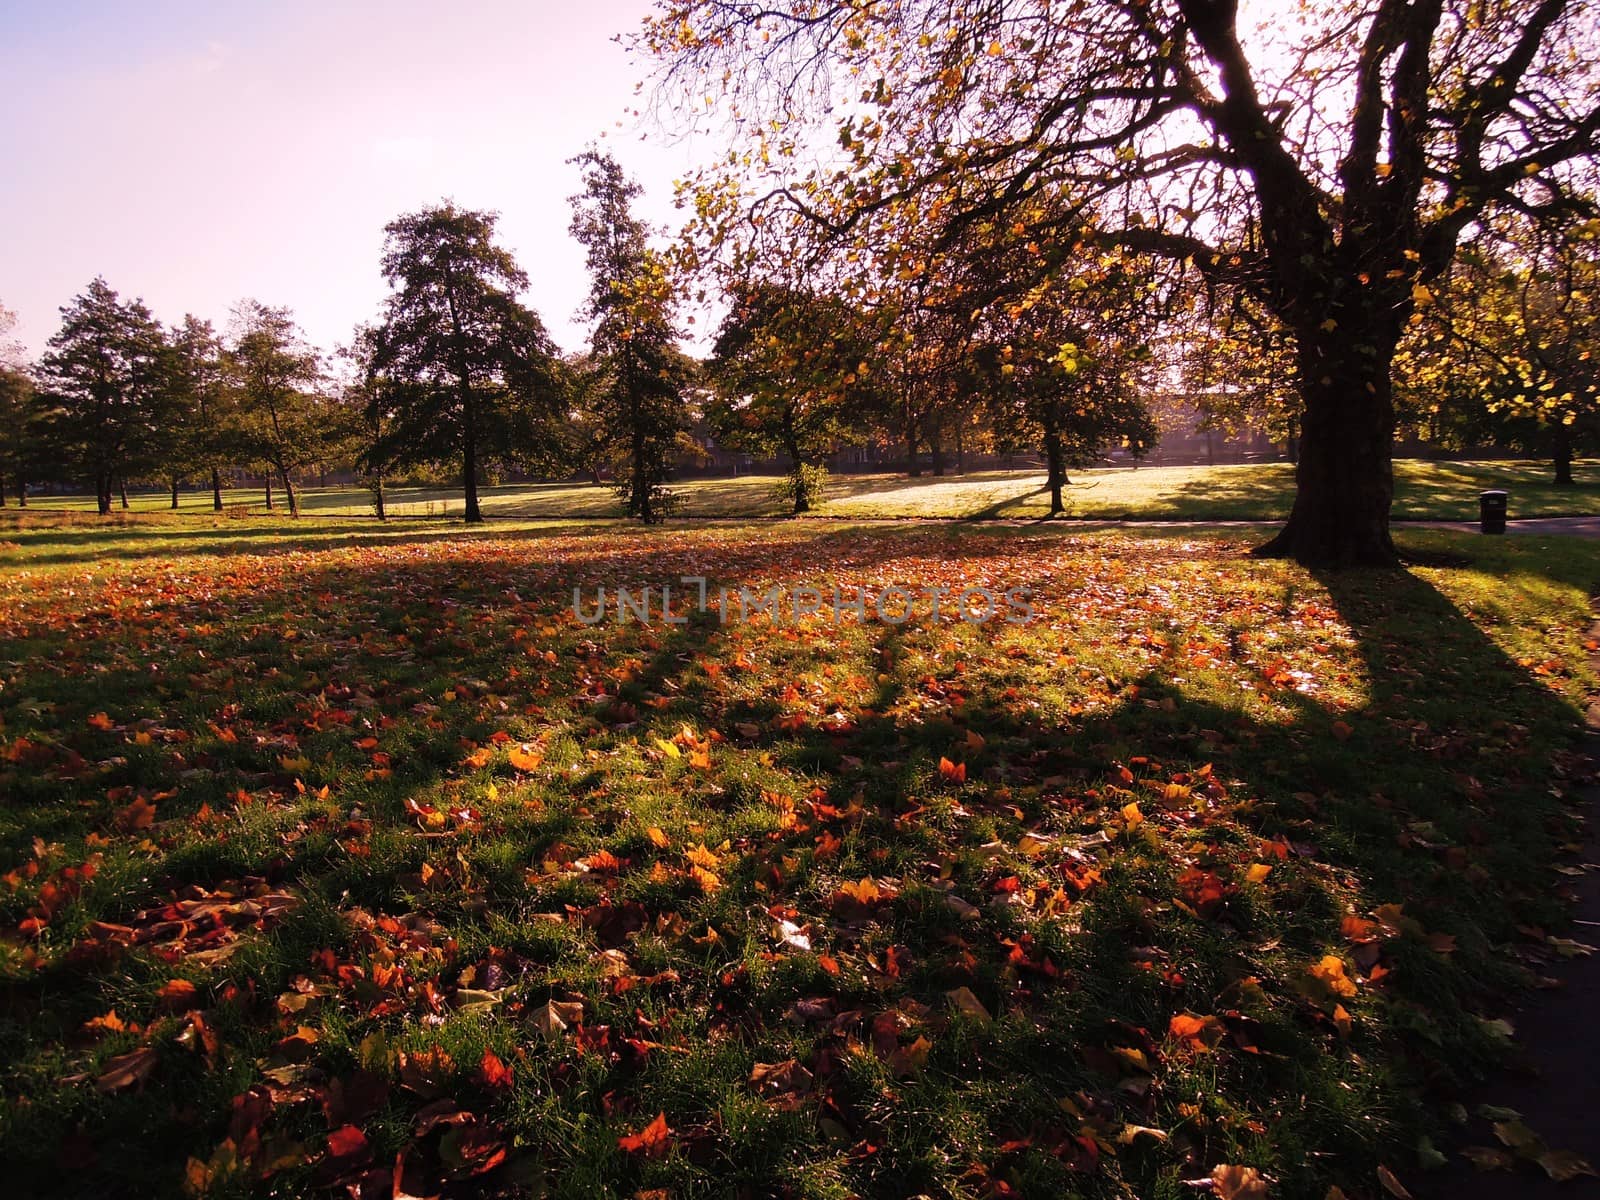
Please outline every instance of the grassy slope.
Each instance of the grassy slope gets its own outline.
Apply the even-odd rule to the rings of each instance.
[[[1285,463],[1248,466],[1120,468],[1079,472],[1065,494],[1070,516],[1086,518],[1274,519],[1286,515],[1292,500],[1293,468]],[[1510,490],[1513,517],[1600,514],[1600,475],[1593,464],[1579,464],[1577,487],[1557,488],[1549,483],[1550,468],[1544,463],[1438,463],[1403,461],[1396,463],[1396,519],[1476,520],[1478,492],[1495,486]],[[852,518],[907,517],[1038,517],[1049,511],[1042,474],[1023,472],[988,472],[957,478],[841,474],[830,482],[830,501],[817,515]],[[610,488],[581,485],[506,485],[484,490],[484,511],[498,517],[588,519],[617,515]],[[775,481],[767,476],[687,481],[677,486],[686,516],[739,517],[781,514],[782,506],[773,496]],[[397,517],[460,516],[460,493],[450,490],[394,489],[390,509]],[[367,494],[355,489],[305,489],[303,500],[307,513],[326,516],[360,516],[369,513]],[[90,511],[94,504],[89,497],[40,497],[36,506]],[[186,493],[180,498],[181,512],[210,512],[210,494]],[[163,511],[169,504],[165,495],[139,495],[132,500],[138,511]],[[230,493],[227,502],[259,508],[262,494],[253,490]]]
[[[1317,578],[1287,564],[1249,562],[1227,538],[786,525],[761,529],[498,526],[484,535],[406,523],[141,522],[109,528],[87,521],[0,526],[0,1089],[0,1152],[23,1195],[177,1195],[186,1157],[213,1194],[298,1193],[341,1173],[339,1159],[316,1168],[333,1128],[356,1124],[380,1168],[407,1152],[418,1190],[510,1152],[481,1182],[535,1181],[550,1194],[985,1195],[1175,1197],[1217,1163],[1251,1164],[1278,1178],[1281,1195],[1372,1194],[1375,1163],[1413,1169],[1416,1137],[1434,1125],[1414,1087],[1442,1098],[1496,1056],[1495,996],[1522,973],[1498,948],[1549,953],[1519,930],[1559,919],[1555,849],[1571,829],[1552,770],[1594,685],[1583,648],[1600,547],[1547,538],[1498,542],[1413,532],[1409,546],[1468,556],[1462,567]],[[573,584],[668,582],[690,572],[731,584],[1031,585],[1035,624],[579,625],[566,612]],[[166,906],[220,887],[286,894],[295,907],[266,922],[234,909],[129,948],[116,930],[183,915]],[[153,1045],[148,1081],[130,1089],[60,1081]],[[464,1130],[413,1137],[412,1115],[440,1094],[476,1114]],[[673,1131],[657,1156],[617,1144],[661,1112]],[[761,1095],[751,1069],[794,1059],[814,1076],[802,1094],[792,1072]],[[76,865],[99,868],[79,896],[51,901]],[[508,1087],[481,1071],[486,1047],[511,1069]],[[111,1011],[135,1029],[85,1028]]]

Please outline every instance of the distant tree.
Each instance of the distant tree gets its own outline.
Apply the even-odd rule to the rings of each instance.
[[[1291,332],[1240,294],[1232,295],[1228,304],[1210,304],[1198,297],[1192,309],[1175,323],[1175,336],[1169,340],[1180,347],[1175,362],[1187,403],[1199,415],[1201,429],[1233,438],[1257,432],[1284,446],[1291,461],[1297,458],[1303,404],[1295,382],[1295,347]]]
[[[19,508],[27,505],[27,483],[30,475],[40,464],[40,411],[33,382],[25,372],[12,365],[0,365],[0,507],[7,505],[7,483],[16,490]]]
[[[1515,222],[1486,226],[1480,239],[1460,254],[1397,356],[1397,395],[1418,423],[1454,445],[1489,443],[1550,457],[1556,485],[1571,486],[1574,455],[1600,447],[1600,224],[1597,220],[1552,233]]]
[[[235,407],[240,451],[245,460],[261,463],[277,475],[293,517],[299,517],[299,501],[294,488],[293,474],[322,459],[330,444],[345,436],[335,412],[321,393],[324,381],[320,355],[308,345],[288,308],[267,306],[255,300],[244,300],[234,310],[231,337],[224,359],[228,387]]]
[[[585,354],[571,356],[564,362],[569,386],[568,415],[561,428],[562,455],[564,460],[585,474],[594,485],[601,485],[606,472],[615,468],[620,447],[617,432],[606,420],[604,411],[605,389],[609,382],[604,368]]]
[[[94,483],[99,513],[110,513],[113,490],[122,487],[127,476],[155,467],[164,431],[171,427],[173,402],[166,374],[169,361],[164,333],[141,300],[125,302],[99,276],[62,311],[63,323],[39,364],[39,378],[49,397],[48,434],[62,460],[83,471]]]
[[[583,169],[583,191],[571,198],[575,210],[569,230],[584,247],[592,282],[587,314],[594,322],[590,358],[599,375],[592,393],[603,426],[611,431],[628,464],[616,488],[628,514],[650,524],[661,518],[672,497],[665,486],[684,421],[684,390],[693,378],[693,364],[677,348],[673,321],[674,287],[664,258],[649,247],[646,227],[630,210],[641,190],[611,157],[591,150],[573,160]]]
[[[38,409],[33,384],[25,368],[23,347],[12,337],[18,321],[14,312],[0,304],[0,508],[6,504],[6,488],[8,479],[15,485],[19,507],[27,507],[26,481],[29,471],[35,466],[38,452],[36,442]]]
[[[177,508],[179,480],[197,471],[209,477],[214,512],[223,510],[221,470],[238,432],[226,383],[222,344],[210,322],[190,314],[169,333],[170,354],[168,379],[174,398],[174,427],[166,439],[173,508]]]
[[[827,455],[856,432],[872,405],[874,384],[870,362],[876,345],[864,317],[839,300],[772,283],[753,283],[736,296],[717,336],[706,374],[716,394],[707,414],[719,444],[761,456],[783,453],[792,463],[788,489],[795,513],[808,511],[816,497],[813,485]]]
[[[14,311],[0,303],[0,368],[7,368],[18,371],[25,371],[25,354],[23,346],[15,337],[18,319]]]
[[[460,461],[467,522],[482,521],[478,490],[480,474],[491,457],[534,463],[550,460],[565,393],[553,346],[538,315],[516,300],[529,281],[510,253],[494,243],[496,214],[462,209],[449,202],[398,217],[388,225],[382,270],[392,289],[382,323],[370,333],[368,422],[380,432],[364,460],[369,470],[425,462]]]
[[[1110,448],[1121,446],[1140,457],[1156,443],[1158,432],[1144,397],[1149,395],[1153,361],[1137,306],[1138,278],[1126,273],[1125,264],[1113,260],[1085,273],[1048,279],[1028,293],[994,305],[986,322],[987,344],[975,355],[988,379],[987,395],[998,437],[1007,444],[1030,442],[1044,451],[1052,515],[1064,512],[1063,488],[1069,481],[1067,470],[1096,462]]]

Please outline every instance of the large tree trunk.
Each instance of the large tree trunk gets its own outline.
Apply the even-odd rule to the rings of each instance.
[[[265,488],[265,506],[268,511],[273,511],[274,506],[272,480],[270,470],[264,474]]]
[[[117,481],[117,486],[120,499],[121,507],[124,511],[129,510],[130,505],[126,489],[126,485],[125,478],[118,474]]]
[[[463,441],[464,521],[470,524],[483,522],[478,492],[477,475],[477,461],[475,431],[470,420],[465,425]]]
[[[28,497],[26,480],[23,474],[19,469],[14,478],[15,486],[17,493],[18,508],[26,508],[28,504]]]
[[[213,506],[214,512],[223,512],[223,505],[220,472],[214,465],[211,470],[211,485],[213,496]]]
[[[784,440],[785,450],[791,460],[794,489],[792,515],[798,515],[810,511],[811,506],[805,491],[803,471],[806,465],[800,451],[798,440],[791,432],[786,431]]]
[[[0,508],[6,507],[6,494],[4,484],[3,476],[0,476]]]
[[[1045,448],[1047,464],[1047,485],[1050,491],[1050,516],[1064,514],[1063,487],[1068,482],[1065,469],[1063,448],[1058,430],[1051,424],[1045,431]]]
[[[904,430],[907,454],[907,472],[909,477],[920,477],[921,469],[917,455],[918,438],[917,423],[908,403],[904,407]]]
[[[1278,535],[1254,552],[1260,556],[1290,558],[1311,567],[1394,566],[1399,560],[1388,529],[1393,493],[1392,454],[1394,416],[1389,374],[1394,342],[1382,334],[1342,329],[1327,331],[1319,328],[1297,330],[1299,387],[1304,406],[1296,474],[1297,492],[1288,522]]]
[[[176,476],[171,479],[171,495],[170,506],[171,510],[176,511],[179,506],[179,491],[180,481]]]
[[[110,514],[112,506],[112,478],[108,472],[97,473],[96,480],[97,504],[99,515],[104,516]]]
[[[646,441],[642,429],[635,426],[632,470],[631,505],[634,514],[645,524],[652,524],[654,519],[647,461]]]
[[[931,462],[933,473],[936,477],[943,477],[946,472],[946,465],[943,448],[943,438],[942,429],[935,423],[928,436]]]
[[[1553,453],[1555,473],[1554,483],[1559,486],[1574,486],[1575,482],[1572,470],[1573,449],[1570,427],[1559,421],[1554,425],[1554,440]]]
[[[291,517],[296,519],[299,517],[298,500],[290,475],[285,466],[279,464],[279,474],[289,509]]]

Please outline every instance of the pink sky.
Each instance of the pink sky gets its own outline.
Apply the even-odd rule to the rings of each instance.
[[[376,312],[385,289],[377,268],[385,221],[442,197],[502,212],[501,237],[533,280],[527,297],[564,349],[581,347],[585,330],[575,318],[587,288],[581,252],[565,231],[578,174],[564,162],[592,141],[609,150],[647,187],[641,212],[657,224],[677,226],[670,187],[696,153],[631,120],[637,71],[611,36],[635,28],[650,0],[561,3],[545,0],[459,0],[455,3],[168,0],[136,5],[107,0],[20,3],[0,0],[0,77],[6,80],[8,119],[0,130],[0,303],[19,313],[21,341],[36,353],[58,325],[57,310],[99,273],[124,296],[140,296],[169,324],[192,312],[225,326],[231,306],[243,296],[291,307],[313,341],[327,349]]]

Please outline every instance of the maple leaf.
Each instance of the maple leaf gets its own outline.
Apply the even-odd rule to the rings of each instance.
[[[583,1006],[581,1002],[559,1002],[551,1000],[533,1010],[531,1016],[535,1026],[546,1039],[555,1039],[565,1032],[569,1025],[582,1023],[583,1015]]]
[[[1204,1180],[1192,1182],[1196,1185],[1205,1186],[1220,1200],[1265,1200],[1270,1195],[1267,1181],[1257,1168],[1239,1165],[1220,1165]]]
[[[525,773],[532,773],[538,770],[543,761],[543,752],[525,744],[512,748],[508,753],[508,760],[513,769]]]
[[[690,867],[688,874],[704,894],[710,895],[720,890],[722,886],[722,879],[713,872],[696,865]]]
[[[195,984],[185,979],[172,979],[163,984],[157,992],[157,997],[162,1007],[170,1011],[179,1011],[194,1004],[197,998],[198,990]]]
[[[753,1089],[765,1099],[776,1102],[782,1107],[795,1107],[803,1096],[810,1091],[813,1079],[812,1073],[793,1058],[779,1063],[755,1063],[748,1081]]]
[[[478,1083],[487,1089],[509,1089],[513,1084],[513,1072],[491,1050],[485,1049],[476,1076]]]
[[[720,866],[720,860],[715,852],[711,851],[703,843],[688,849],[685,853],[685,857],[691,864],[712,872]]]
[[[946,997],[955,1008],[985,1025],[992,1023],[993,1018],[987,1009],[969,987],[961,986],[946,992]]]
[[[581,860],[575,861],[574,866],[586,871],[596,873],[615,873],[620,870],[623,864],[619,859],[608,850],[602,849]]]
[[[954,762],[945,757],[941,757],[938,767],[939,773],[942,778],[949,781],[960,783],[966,781],[966,764]]]
[[[1221,1020],[1215,1016],[1198,1017],[1190,1014],[1176,1014],[1169,1021],[1169,1034],[1192,1051],[1208,1050],[1215,1047],[1226,1034],[1226,1029]]]
[[[649,1158],[663,1158],[670,1150],[673,1131],[668,1124],[663,1112],[637,1133],[620,1136],[617,1144],[622,1151],[632,1154],[636,1153]]]
[[[372,1161],[372,1150],[364,1133],[358,1126],[346,1125],[332,1131],[329,1135],[326,1151],[317,1169],[315,1178],[326,1185],[335,1183],[355,1173]]]
[[[121,832],[130,833],[150,828],[154,821],[156,813],[154,804],[146,797],[140,796],[126,807],[118,812],[114,820],[115,827]]]
[[[153,1073],[159,1060],[158,1052],[154,1047],[144,1046],[110,1059],[104,1066],[95,1083],[96,1089],[103,1093],[116,1092],[143,1082]]]
[[[1334,997],[1340,997],[1347,1000],[1355,995],[1355,981],[1344,973],[1344,960],[1335,954],[1327,954],[1314,966],[1308,966],[1297,986],[1306,997],[1321,1003]]]

